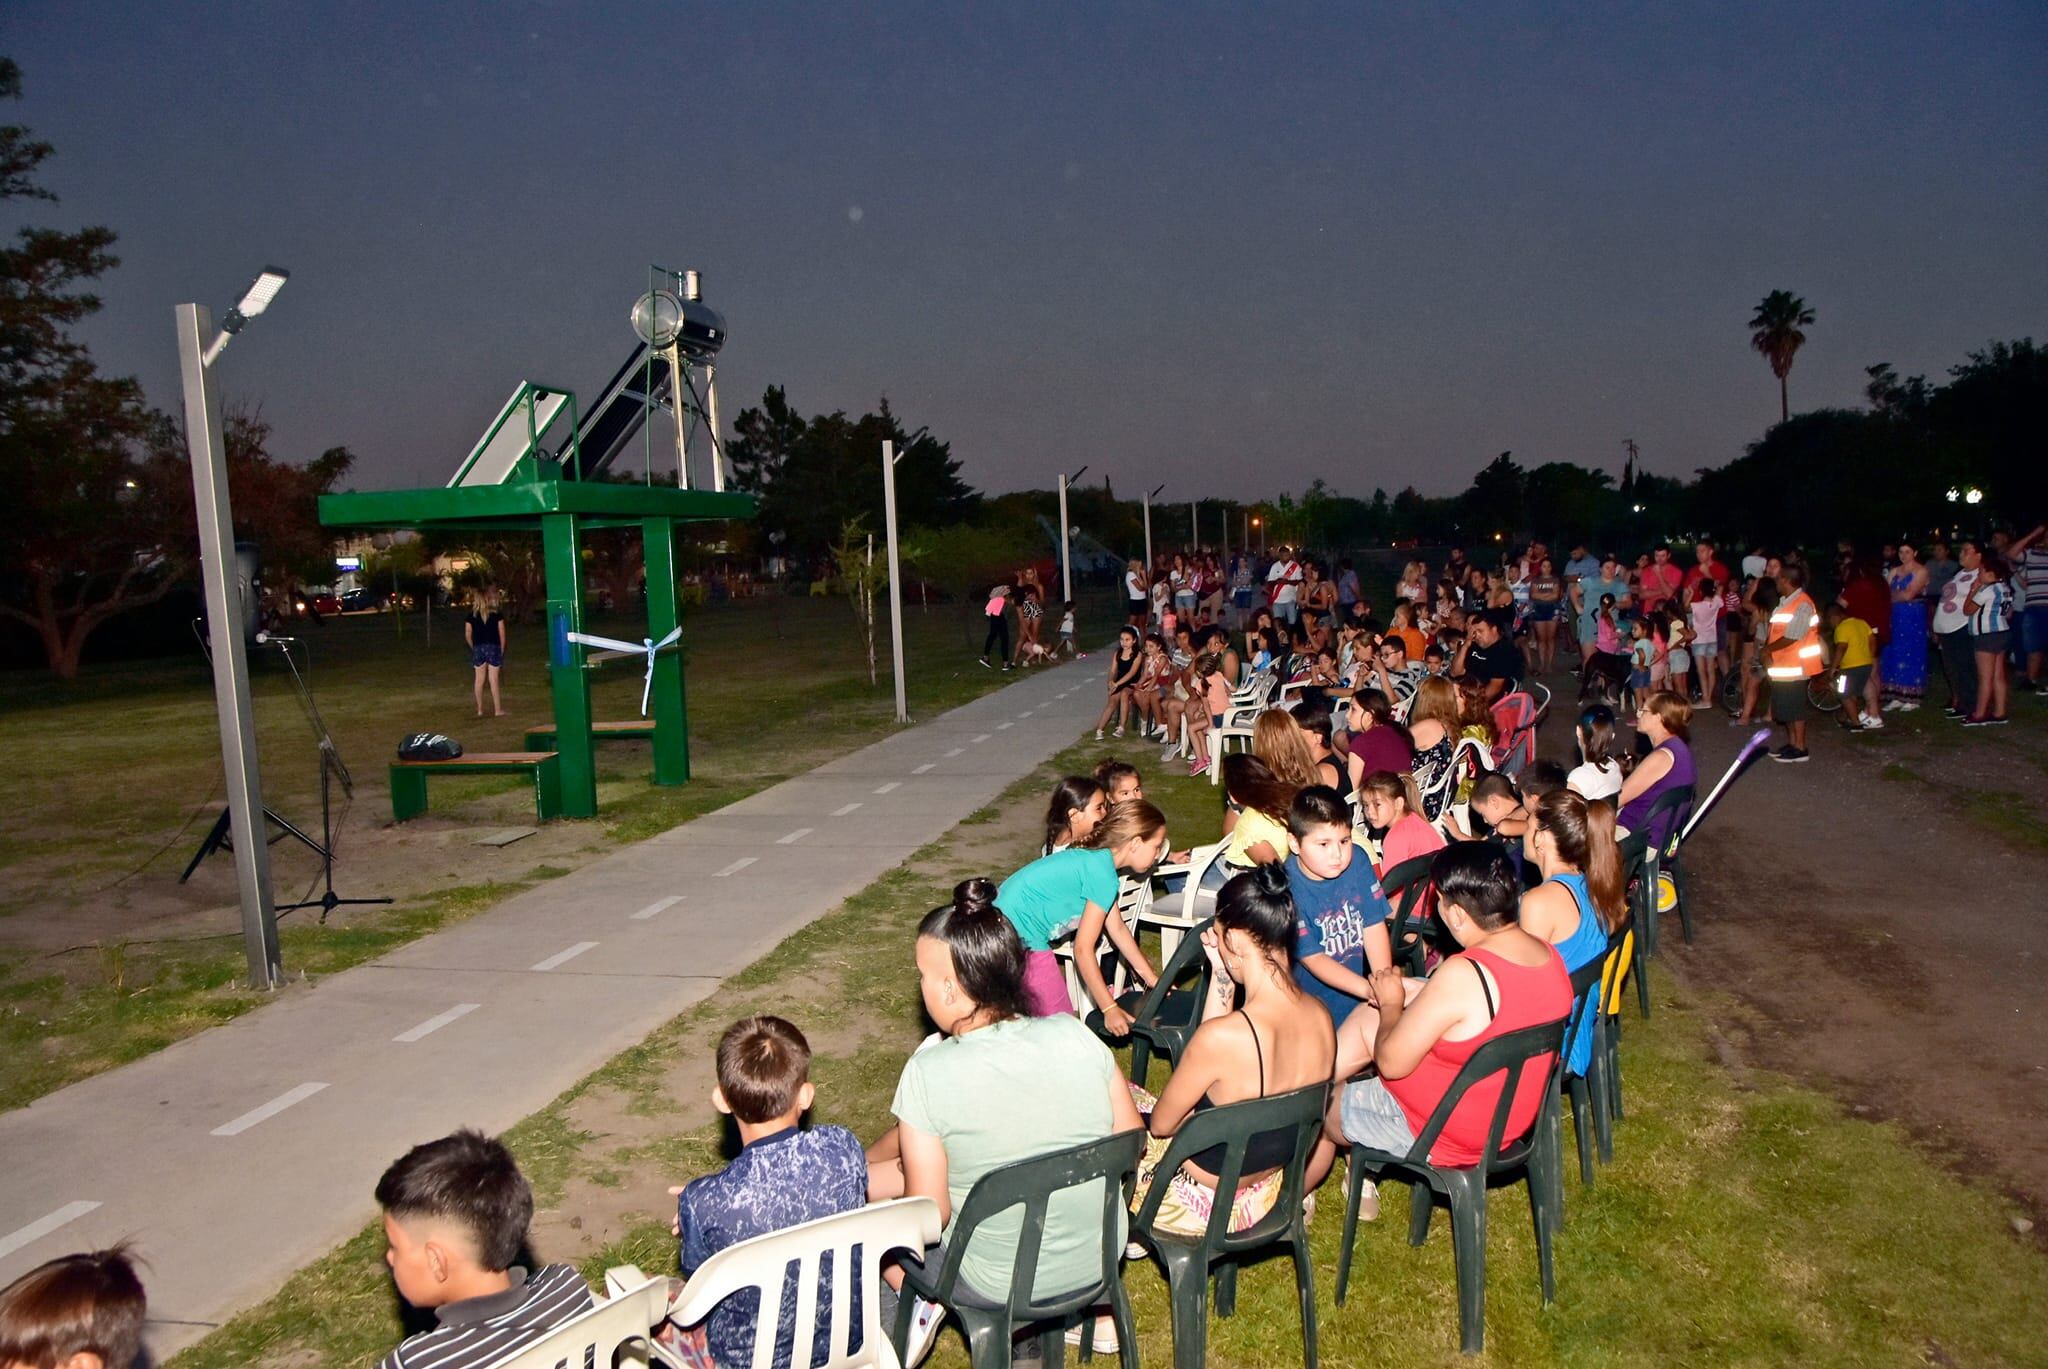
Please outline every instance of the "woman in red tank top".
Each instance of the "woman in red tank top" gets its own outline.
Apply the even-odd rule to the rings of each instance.
[[[1382,969],[1370,977],[1374,997],[1343,1024],[1342,1032],[1360,1032],[1379,1076],[1344,1086],[1334,1104],[1325,1129],[1333,1143],[1406,1154],[1465,1063],[1484,1043],[1509,1032],[1566,1019],[1572,1004],[1570,979],[1555,948],[1518,927],[1519,882],[1507,856],[1492,844],[1460,842],[1438,853],[1432,868],[1440,915],[1463,949],[1442,963],[1428,981],[1405,980],[1395,968]],[[1467,1091],[1431,1150],[1431,1162],[1456,1168],[1478,1163],[1505,1076],[1497,1075]],[[1535,1121],[1549,1077],[1545,1061],[1523,1071],[1509,1115],[1503,1143],[1525,1135]]]

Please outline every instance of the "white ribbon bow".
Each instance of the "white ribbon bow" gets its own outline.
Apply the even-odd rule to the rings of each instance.
[[[567,640],[586,645],[606,648],[626,654],[644,654],[646,665],[641,712],[644,718],[647,714],[657,653],[679,641],[682,630],[679,625],[657,642],[651,638],[643,638],[637,643],[590,634],[575,632],[565,634]]]

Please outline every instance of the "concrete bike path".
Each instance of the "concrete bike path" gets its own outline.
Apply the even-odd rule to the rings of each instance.
[[[371,1191],[384,1166],[412,1145],[468,1124],[495,1133],[545,1106],[567,1087],[911,855],[1076,739],[1102,701],[1098,668],[1072,665],[1030,674],[1003,689],[521,894],[483,914],[150,1056],[54,1093],[0,1118],[0,1286],[51,1256],[132,1237],[149,1262],[150,1350],[160,1360],[276,1290],[290,1274],[356,1233],[376,1214]]]

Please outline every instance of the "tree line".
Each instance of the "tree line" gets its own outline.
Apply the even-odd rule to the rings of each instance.
[[[1683,481],[1625,466],[1621,476],[1567,459],[1532,463],[1500,452],[1456,495],[1342,493],[1323,480],[1261,501],[1202,500],[1198,541],[1207,547],[1251,541],[1335,550],[1416,542],[1514,543],[1533,536],[1625,550],[1696,533],[1786,545],[1918,535],[1940,528],[2039,519],[2048,506],[2048,355],[2029,338],[1995,342],[1963,359],[1939,382],[1872,364],[1864,408],[1791,412],[1787,376],[1816,314],[1797,294],[1772,290],[1749,319],[1750,341],[1780,383],[1782,420],[1737,458]],[[75,677],[92,634],[116,617],[159,602],[195,578],[197,541],[185,444],[178,420],[149,406],[133,378],[104,376],[70,329],[101,307],[92,284],[117,265],[110,229],[27,227],[0,248],[0,608],[0,622],[32,636],[52,673]],[[903,560],[923,592],[967,597],[1022,564],[1054,556],[1058,510],[1053,490],[985,494],[966,483],[950,444],[923,428],[908,430],[885,399],[863,415],[801,413],[781,384],[737,416],[726,450],[738,487],[758,496],[757,520],[680,533],[682,563],[698,569],[778,567],[793,580],[828,577],[882,528],[881,444],[894,441]],[[271,582],[328,582],[334,540],[317,522],[315,499],[347,477],[355,457],[340,446],[298,464],[275,456],[259,409],[229,405],[224,437],[238,535],[258,538]],[[537,539],[508,535],[451,546],[426,538],[386,547],[370,570],[420,593],[434,589],[426,564],[435,551],[462,551],[515,602],[538,602],[542,577]],[[1069,519],[1119,556],[1143,550],[1142,507],[1103,481],[1070,490]],[[21,126],[0,126],[0,201],[55,201],[36,175],[53,150]],[[597,531],[585,542],[588,579],[617,604],[630,601],[642,574],[637,536]],[[1187,504],[1154,509],[1155,546],[1187,544]],[[0,57],[0,99],[20,98],[20,70]]]

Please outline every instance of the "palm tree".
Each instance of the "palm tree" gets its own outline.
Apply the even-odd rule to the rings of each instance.
[[[1806,339],[1802,328],[1813,324],[1815,316],[1803,299],[1786,290],[1773,290],[1760,302],[1749,324],[1753,331],[1751,340],[1753,348],[1767,359],[1781,386],[1781,421],[1789,420],[1789,401],[1786,380],[1795,355]]]

